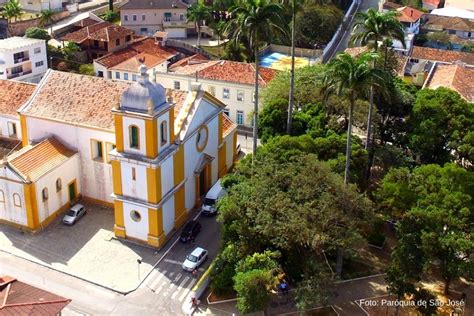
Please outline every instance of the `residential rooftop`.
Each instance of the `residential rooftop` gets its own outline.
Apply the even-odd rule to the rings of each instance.
[[[442,64],[436,63],[433,67],[433,69],[426,81],[424,87],[435,89],[441,87],[447,87],[457,92],[465,99],[470,102],[474,102],[474,67],[464,65],[460,63],[452,64]]]
[[[474,53],[462,52],[450,50],[444,50],[425,47],[418,46],[414,46],[410,58],[412,59],[427,60],[443,62],[452,63],[459,61],[463,62],[470,65],[474,65]]]
[[[167,60],[179,54],[175,49],[163,46],[155,41],[155,39],[150,37],[145,37],[135,41],[128,47],[113,53],[108,54],[94,61],[102,65],[107,68],[118,67],[113,69],[137,72],[140,64],[139,60],[143,61],[147,68],[151,68],[158,64]]]
[[[247,63],[223,60],[215,61],[207,61],[203,60],[197,61],[188,60],[187,63],[181,63],[177,65],[172,65],[169,70],[171,72],[177,74],[190,75],[194,75],[201,79],[214,80],[242,84],[253,85],[255,82],[255,68],[253,64]],[[265,85],[274,78],[277,72],[276,70],[264,67],[259,67],[259,85]]]
[[[408,6],[404,6],[404,7],[397,8],[396,11],[400,14],[396,17],[400,22],[413,23],[417,22],[422,16],[423,16],[424,12]]]
[[[7,80],[0,80],[0,115],[18,116],[17,110],[30,98],[36,88],[36,84],[29,83],[17,81]]]
[[[5,315],[59,315],[62,309],[69,304],[71,300],[40,289],[19,281],[14,278],[8,276],[0,277],[0,314]]]
[[[181,9],[187,9],[188,6],[189,5],[180,0],[131,0],[121,7],[121,10],[126,9],[174,9],[172,8]]]
[[[423,4],[429,5],[433,6],[437,8],[439,5],[441,1],[442,0],[422,0]]]
[[[71,157],[76,154],[76,152],[66,147],[58,140],[54,138],[48,138],[34,145],[28,145],[6,159],[10,165],[25,181],[35,181],[37,180],[50,171],[61,165]]]
[[[78,44],[82,43],[87,40],[94,40],[106,42],[109,42],[116,39],[125,37],[125,36],[134,34],[135,33],[131,30],[121,26],[107,22],[97,22],[97,23],[86,26],[81,29],[71,33],[69,33],[62,37],[61,40],[66,41],[73,42]]]
[[[423,29],[431,31],[457,30],[458,31],[474,32],[474,20],[458,17],[450,17],[431,14],[426,14],[423,19],[424,19],[424,23],[422,27]]]
[[[474,11],[474,1],[470,0],[445,0],[445,2],[444,7],[447,8],[451,8],[449,7],[467,10],[472,11]]]
[[[8,50],[12,50],[33,45],[40,44],[44,44],[46,40],[28,38],[24,37],[20,37],[14,36],[15,37],[11,37],[4,39],[0,39],[0,50],[4,51]]]

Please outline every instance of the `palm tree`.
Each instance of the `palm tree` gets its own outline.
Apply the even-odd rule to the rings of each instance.
[[[9,0],[5,5],[3,9],[3,15],[8,21],[8,25],[9,33],[11,33],[10,24],[12,23],[12,19],[15,19],[16,22],[18,19],[24,12],[20,3],[18,0]]]
[[[281,5],[270,0],[239,0],[231,10],[231,19],[227,25],[226,29],[226,33],[237,42],[242,39],[246,38],[254,56],[255,68],[255,89],[253,121],[253,161],[255,161],[257,145],[258,131],[258,103],[259,73],[258,52],[261,45],[271,40],[275,34],[286,34],[287,26],[283,17],[283,9]]]
[[[187,13],[187,19],[190,21],[195,23],[197,30],[198,34],[197,41],[197,46],[200,47],[201,31],[201,29],[203,22],[211,17],[210,8],[201,2],[197,2],[188,8]]]
[[[45,27],[43,26],[50,25],[50,31],[51,39],[53,36],[53,20],[54,12],[50,9],[44,9],[46,10],[41,10],[40,15],[40,21],[39,19],[40,26]]]
[[[358,12],[355,17],[356,21],[353,27],[350,43],[352,45],[357,43],[361,45],[369,45],[373,48],[375,52],[378,52],[379,42],[386,39],[391,40],[399,40],[405,48],[404,27],[397,18],[398,12],[394,11],[384,12],[379,12],[370,7],[366,13],[362,12]],[[370,177],[370,171],[373,157],[372,144],[372,123],[374,96],[373,87],[370,91],[366,139],[365,149],[369,152],[369,159],[368,168],[366,174],[366,180],[368,181]],[[375,66],[375,59],[374,61],[374,68]]]
[[[332,93],[348,98],[350,103],[347,128],[346,159],[345,163],[344,180],[345,185],[349,185],[350,175],[350,168],[352,137],[353,114],[356,98],[365,96],[372,86],[378,87],[384,90],[385,86],[385,76],[382,70],[372,67],[372,62],[378,58],[377,53],[366,53],[355,59],[346,53],[338,55],[329,63],[323,76],[322,90],[327,98]],[[339,277],[342,272],[343,249],[339,247],[337,257],[336,272]]]
[[[220,57],[220,42],[225,33],[226,23],[222,20],[218,20],[220,21],[216,21],[211,24],[210,27],[213,31],[213,34],[217,37],[218,45],[218,54]]]

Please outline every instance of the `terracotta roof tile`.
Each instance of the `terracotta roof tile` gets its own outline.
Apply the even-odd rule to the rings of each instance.
[[[29,285],[11,278],[4,283],[6,284],[0,287],[0,315],[59,315],[62,309],[72,301],[65,298]],[[2,277],[1,279],[6,279],[9,277]]]
[[[64,145],[54,138],[48,138],[35,145],[29,145],[11,156],[7,158],[9,164],[26,180],[35,181],[48,172],[61,165],[76,153],[72,150],[68,149]]]
[[[469,102],[474,102],[474,68],[458,64],[436,64],[431,76],[427,81],[426,87],[433,89],[440,87],[446,87],[456,91]]]
[[[413,23],[417,21],[423,16],[424,12],[418,10],[414,8],[407,6],[403,6],[405,7],[397,8],[396,11],[399,12],[399,16],[396,18],[401,22]]]
[[[237,126],[226,114],[223,114],[223,122],[222,126],[223,132],[223,136],[224,138],[230,134]]]
[[[205,56],[199,53],[182,59],[174,63],[169,67],[172,68],[176,68],[182,66],[188,65],[201,63],[209,61],[209,59]]]
[[[88,39],[108,42],[109,41],[124,37],[128,35],[132,35],[134,32],[131,30],[124,27],[107,22],[97,22],[97,23],[85,27],[77,31],[67,34],[60,39],[62,40],[72,42],[79,44],[83,42]]]
[[[132,83],[119,81],[109,80],[103,78],[64,72],[49,70],[43,79],[36,94],[28,105],[22,110],[22,114],[43,118],[56,120],[71,124],[75,124],[83,126],[106,129],[112,131],[114,130],[114,121],[111,109],[120,102],[122,94]],[[174,103],[182,103],[187,92],[183,91],[167,89],[167,94],[173,96]]]
[[[431,5],[437,7],[438,7],[441,1],[442,0],[423,0],[423,2],[422,0],[423,4]]]
[[[43,79],[37,92],[28,106],[21,112],[28,115],[63,121],[69,123],[101,128],[111,130],[114,128],[114,124],[111,109],[120,102],[121,95],[130,84],[130,83],[107,80],[102,78],[57,71],[49,70]]]
[[[86,18],[81,20],[73,24],[75,27],[79,27],[81,28],[95,24],[99,23],[98,22],[98,21],[93,19],[89,17]]]
[[[198,77],[203,79],[224,81],[242,84],[248,84],[253,85],[255,81],[255,68],[253,64],[247,63],[221,60],[219,61],[212,61],[195,64],[191,63],[184,65],[180,65],[170,68],[170,71],[180,74],[191,75],[198,73]],[[259,85],[266,85],[276,75],[277,71],[270,68],[260,67],[260,76]]]
[[[457,30],[460,31],[468,31],[466,32],[474,31],[474,20],[470,20],[465,18],[457,17],[453,17],[443,16],[431,14],[426,14],[424,17],[424,22],[422,26],[422,29],[429,31]]]
[[[17,116],[17,111],[29,98],[33,93],[37,85],[23,82],[6,80],[0,80],[0,114],[12,115]]]
[[[460,61],[464,62],[470,65],[474,65],[474,53],[462,52],[457,51],[443,50],[431,48],[426,47],[414,46],[412,53],[410,57],[415,59],[436,61],[454,63],[452,62]]]
[[[102,65],[107,68],[113,67],[132,59],[138,55],[142,53],[147,54],[161,60],[165,60],[169,59],[178,54],[178,52],[172,48],[168,47],[164,47],[156,44],[154,38],[143,38],[131,44],[130,47],[121,50],[104,56],[94,61]],[[138,67],[137,69],[132,71],[138,71]],[[156,65],[156,60],[154,65]]]

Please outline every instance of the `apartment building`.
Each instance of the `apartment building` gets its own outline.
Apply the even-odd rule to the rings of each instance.
[[[146,35],[151,35],[159,31],[164,31],[168,32],[168,37],[173,38],[187,38],[187,28],[193,28],[195,24],[187,22],[186,14],[189,3],[179,0],[131,0],[122,7],[120,11],[121,17],[121,25],[135,31],[137,34]]]
[[[47,70],[47,63],[46,44],[44,40],[34,39],[19,37],[11,37],[6,39],[0,40],[0,79],[13,79],[27,82],[38,83],[41,79]]]

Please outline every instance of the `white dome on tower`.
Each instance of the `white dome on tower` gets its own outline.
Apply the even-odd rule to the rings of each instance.
[[[148,78],[147,68],[143,63],[140,67],[140,75],[138,81],[130,86],[122,95],[120,107],[125,110],[147,113],[153,113],[160,107],[166,105],[166,90],[162,85],[150,82]]]

